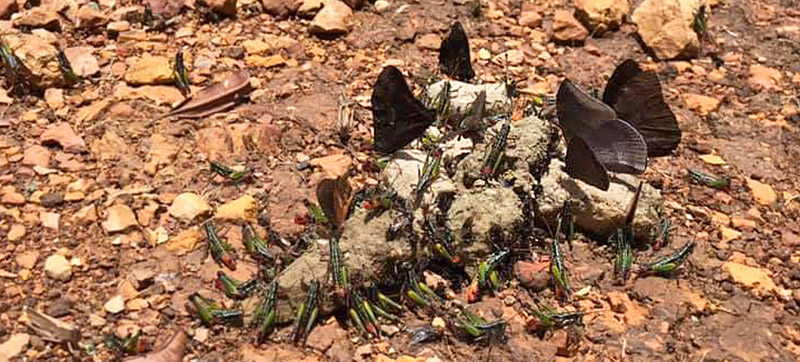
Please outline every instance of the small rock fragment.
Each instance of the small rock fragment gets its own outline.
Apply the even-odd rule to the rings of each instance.
[[[203,236],[199,230],[194,228],[190,229],[184,230],[169,240],[166,245],[167,250],[177,253],[179,255],[184,254],[194,249]]]
[[[106,219],[102,224],[103,229],[108,233],[113,233],[123,231],[131,227],[139,226],[134,213],[127,205],[115,205],[106,209]]]
[[[49,129],[42,134],[40,138],[43,145],[59,145],[65,152],[72,153],[80,153],[86,150],[86,145],[83,139],[75,133],[71,126],[67,123],[61,123],[58,125]]]
[[[777,194],[770,185],[748,178],[747,180],[747,184],[755,200],[760,204],[766,206],[770,205],[777,202]]]
[[[124,298],[120,295],[116,295],[108,300],[104,305],[104,309],[108,312],[112,314],[116,314],[122,312],[125,308],[125,303]]]
[[[24,226],[20,224],[15,224],[11,226],[7,235],[7,240],[11,241],[15,241],[19,240],[26,235],[26,230]]]
[[[227,203],[218,208],[214,216],[217,219],[230,220],[253,221],[255,218],[258,211],[258,204],[255,198],[249,195],[245,195],[235,200]]]
[[[321,168],[329,177],[334,178],[344,174],[349,171],[352,165],[352,160],[348,155],[341,154],[337,155],[331,155],[310,160],[310,165]]]
[[[169,214],[174,217],[180,219],[190,221],[201,215],[211,211],[210,205],[199,195],[192,193],[183,193],[176,196],[168,210]]]
[[[724,165],[727,163],[720,156],[712,154],[705,154],[707,155],[703,155],[699,156],[700,159],[706,163],[712,165]]]
[[[630,9],[629,0],[577,0],[574,2],[575,8],[575,16],[585,25],[587,29],[598,35],[608,30],[613,30],[617,29],[622,25],[625,15],[627,15]]]
[[[90,77],[100,72],[100,69],[97,58],[93,54],[94,48],[87,46],[81,46],[66,48],[64,52],[68,59],[75,74],[80,77]]]
[[[0,345],[0,361],[11,361],[15,357],[20,354],[29,343],[30,341],[30,335],[23,333],[18,333],[11,336],[11,337]]]
[[[702,116],[706,116],[712,112],[716,111],[718,109],[721,102],[719,99],[699,94],[686,94],[684,97],[684,102],[686,105],[686,107],[696,112]]]
[[[45,261],[44,269],[46,274],[49,278],[58,280],[63,281],[67,281],[71,278],[72,274],[72,266],[66,258],[62,255],[58,254],[54,254],[47,258]]]
[[[768,90],[781,90],[781,85],[782,75],[780,71],[776,69],[756,64],[755,65],[751,65],[748,71],[749,76],[748,81],[750,87],[757,91]]]
[[[352,27],[353,17],[353,11],[348,5],[338,0],[324,0],[324,6],[314,18],[311,23],[309,29],[311,33],[320,36],[338,36],[349,32]]]
[[[127,70],[123,79],[130,85],[147,85],[170,84],[174,82],[171,63],[169,58],[162,56],[156,56],[147,55],[136,60]]]
[[[567,43],[583,43],[589,35],[588,31],[570,12],[563,10],[557,10],[554,15],[551,29],[553,38],[557,41]]]
[[[760,269],[731,261],[723,264],[722,267],[731,277],[733,281],[748,288],[751,288],[761,295],[779,290],[775,284],[766,270]]]
[[[83,5],[78,9],[77,14],[77,21],[76,28],[83,29],[89,29],[103,26],[108,22],[108,18],[99,10],[92,6],[88,5]]]
[[[695,15],[701,5],[701,1],[697,0],[645,0],[634,11],[632,17],[638,28],[638,33],[642,40],[655,54],[661,60],[696,56],[700,48],[700,41],[693,27]]]
[[[45,167],[49,166],[50,160],[50,152],[47,148],[37,145],[33,145],[25,150],[22,161],[22,164],[26,166],[36,166]]]

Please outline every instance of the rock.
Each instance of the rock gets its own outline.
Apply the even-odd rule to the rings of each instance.
[[[280,54],[270,56],[266,57],[257,55],[247,56],[245,59],[245,65],[252,67],[256,67],[266,69],[284,65],[286,64],[286,59]]]
[[[310,165],[320,168],[329,178],[336,178],[348,172],[352,166],[352,160],[348,155],[342,154],[331,155],[310,160]]]
[[[366,0],[343,0],[346,5],[355,10],[357,10],[364,6],[364,4],[368,1]]]
[[[415,186],[418,181],[426,156],[425,152],[413,149],[407,149],[396,152],[384,170],[384,177],[389,180],[393,180],[392,186],[399,196],[407,200],[412,200],[416,197]],[[436,196],[441,192],[456,192],[455,185],[444,173],[440,173],[439,177],[431,183],[425,195],[426,200],[435,200]]]
[[[249,195],[245,195],[235,200],[227,203],[218,208],[214,216],[215,219],[249,221],[254,221],[258,212],[258,203],[256,199]]]
[[[775,284],[766,270],[749,266],[735,262],[731,261],[723,263],[722,267],[731,277],[733,281],[747,288],[754,289],[755,292],[760,295],[766,295],[773,292],[777,292],[778,288]]]
[[[4,342],[0,346],[0,361],[11,361],[15,357],[21,353],[24,349],[30,342],[30,335],[23,333],[18,333],[12,335]]]
[[[94,222],[98,219],[97,212],[95,205],[88,205],[76,211],[72,218],[73,221],[80,225],[86,225],[90,224]]]
[[[748,219],[739,217],[735,217],[731,219],[731,223],[733,227],[741,229],[749,229],[751,230],[756,229],[757,225],[755,221]]]
[[[571,43],[575,43],[579,44],[584,42],[589,35],[588,31],[570,12],[563,10],[557,10],[554,15],[551,27],[552,37],[556,42]]]
[[[19,254],[15,256],[15,260],[17,265],[22,268],[27,269],[33,269],[33,268],[38,260],[40,254],[39,251],[31,250],[32,251],[27,251]]]
[[[61,297],[49,304],[45,310],[46,314],[52,317],[59,318],[70,314],[73,305],[73,301],[67,298]]]
[[[145,171],[151,174],[155,174],[159,167],[161,166],[170,164],[176,157],[180,149],[178,143],[165,137],[160,134],[154,134],[149,138],[150,148],[147,157],[147,163],[145,167]]]
[[[48,192],[41,197],[41,203],[43,207],[49,208],[53,208],[62,205],[64,202],[64,193],[60,192]]]
[[[265,12],[274,16],[281,18],[285,18],[297,12],[302,2],[301,0],[261,0],[262,5]]]
[[[166,19],[172,18],[177,15],[184,6],[188,5],[186,0],[144,0],[141,5],[145,6],[150,5],[152,10],[153,14],[162,16]],[[138,12],[138,8],[136,11]]]
[[[41,89],[60,87],[64,83],[57,58],[58,53],[56,48],[44,39],[34,35],[24,34],[10,34],[3,36],[3,40],[14,52],[14,53],[27,68],[30,74],[29,78],[34,88]]]
[[[723,243],[727,243],[734,240],[738,239],[741,237],[742,233],[734,229],[732,229],[726,226],[720,226],[720,232],[721,238]]]
[[[297,11],[298,16],[305,18],[312,18],[321,10],[324,5],[323,0],[302,0],[300,6]]]
[[[3,204],[12,205],[23,205],[26,203],[26,199],[24,195],[16,191],[16,189],[12,186],[6,186],[2,188],[2,197],[1,195],[0,200]]]
[[[390,5],[388,1],[384,0],[376,0],[374,4],[374,10],[378,13],[382,13],[386,11],[389,7]]]
[[[83,29],[88,29],[100,27],[104,26],[108,22],[108,18],[100,11],[89,5],[83,5],[78,9],[77,14],[77,21],[76,28]]]
[[[687,58],[696,56],[700,49],[700,42],[698,36],[693,27],[695,15],[703,2],[699,0],[645,0],[633,12],[632,18],[638,29],[638,34],[646,46],[651,49],[658,58],[664,60],[678,58]]]
[[[199,241],[204,237],[202,233],[195,228],[184,230],[169,240],[166,245],[166,249],[179,255],[181,255],[193,250],[197,246]]]
[[[748,83],[755,91],[772,90],[781,90],[782,73],[777,69],[756,64],[750,66],[748,72]]]
[[[330,348],[336,340],[346,339],[348,335],[346,331],[341,328],[338,323],[327,323],[327,324],[314,328],[308,338],[306,344],[310,347],[322,352],[324,352]]]
[[[82,46],[78,47],[65,48],[64,52],[67,57],[74,72],[78,76],[84,78],[94,76],[100,72],[98,61],[93,54],[94,48],[87,46]]]
[[[127,229],[138,225],[134,212],[126,205],[115,205],[106,209],[106,219],[102,224],[103,229],[108,233],[112,233],[124,231]]]
[[[231,152],[229,144],[233,143],[225,129],[221,127],[209,127],[198,130],[196,137],[196,144],[199,152],[206,156],[209,161],[214,161],[228,159],[230,158]]]
[[[353,13],[351,8],[346,4],[338,0],[324,0],[324,6],[314,18],[311,23],[309,29],[312,34],[323,37],[329,37],[343,35],[350,31],[353,21]]]
[[[431,34],[426,34],[418,37],[415,43],[418,48],[425,50],[439,50],[442,40],[437,34],[429,33]]]
[[[533,292],[538,292],[544,290],[549,287],[550,279],[549,262],[529,262],[519,261],[514,264],[514,275],[523,287],[527,288]]]
[[[520,15],[518,22],[520,26],[531,28],[536,28],[542,25],[542,21],[543,19],[541,15],[538,11],[534,10],[526,10],[524,8]]]
[[[485,117],[489,117],[500,114],[505,114],[511,109],[511,100],[507,95],[505,84],[497,83],[476,85],[452,80],[450,81],[451,95],[449,103],[450,111],[454,116],[462,116],[469,111],[476,98],[481,91],[486,91],[486,100]],[[445,81],[441,81],[430,85],[426,88],[425,99],[435,99],[443,89]]]
[[[106,28],[107,32],[110,36],[116,36],[120,33],[129,31],[131,28],[131,24],[127,21],[121,20],[123,21],[115,21],[108,23]]]
[[[754,199],[761,205],[768,206],[776,202],[777,202],[777,194],[770,185],[748,178],[747,180],[747,184],[752,194]]]
[[[26,234],[26,229],[23,225],[19,224],[15,224],[13,225],[12,225],[8,232],[6,237],[8,241],[16,241],[22,239]]]
[[[357,207],[350,218],[346,220],[339,244],[344,263],[348,266],[349,280],[357,280],[374,279],[383,272],[383,267],[388,262],[406,260],[411,257],[411,250],[409,245],[403,238],[390,242],[386,242],[386,231],[393,221],[395,216],[388,212],[373,218],[365,225],[365,217],[368,211]],[[328,248],[327,244],[314,243],[309,249],[284,269],[277,279],[281,288],[280,295],[286,295],[290,305],[297,305],[306,298],[307,292],[303,286],[308,284],[314,279],[325,274],[328,268]],[[321,301],[320,310],[320,315],[325,316],[333,310],[333,300]],[[279,318],[292,318],[292,314],[287,310],[278,312]],[[329,279],[320,279],[323,290],[330,290]]]
[[[48,212],[40,212],[39,217],[43,227],[57,231],[59,229],[60,221],[60,216],[58,213]]]
[[[60,146],[65,152],[72,153],[80,153],[86,151],[86,145],[84,141],[80,136],[76,134],[68,123],[60,123],[60,124],[45,131],[40,138],[42,144],[47,146],[56,145]]]
[[[124,80],[130,85],[145,85],[172,84],[174,80],[170,58],[162,56],[152,56],[148,54],[143,57],[136,60],[127,70],[124,76]]]
[[[115,314],[119,313],[125,310],[125,303],[124,298],[120,295],[116,295],[111,298],[104,304],[104,308],[108,313]]]
[[[10,19],[11,15],[17,12],[19,9],[17,2],[14,0],[0,0],[0,20],[6,20]]]
[[[618,174],[614,175],[628,185],[612,179],[608,191],[603,191],[571,177],[565,173],[563,161],[555,159],[550,162],[549,169],[542,178],[543,195],[539,203],[540,211],[545,218],[554,221],[566,202],[570,202],[572,212],[575,217],[577,227],[596,236],[600,240],[604,240],[617,230],[615,225],[622,225],[634,193],[634,185],[638,185],[639,180],[633,175]],[[660,219],[658,211],[663,202],[660,192],[645,182],[643,186],[634,220],[635,235],[642,239],[650,237],[650,232],[658,223]]]
[[[12,19],[12,24],[17,28],[43,28],[52,31],[60,31],[60,17],[56,11],[41,6],[37,6],[19,14]]]
[[[176,196],[168,210],[170,215],[176,218],[188,221],[194,220],[196,217],[211,211],[210,205],[199,195],[192,193],[183,193]]]
[[[233,16],[236,15],[236,8],[237,0],[201,0],[206,3],[211,10],[217,13],[229,16]]]
[[[64,103],[63,89],[57,88],[49,88],[45,90],[44,97],[45,101],[50,108],[54,110],[59,109],[64,106],[65,102]]]
[[[719,99],[712,97],[699,94],[690,94],[692,93],[684,95],[684,102],[687,108],[696,112],[702,116],[706,116],[718,109],[721,102]]]
[[[41,146],[35,145],[25,149],[23,157],[22,164],[26,166],[33,166],[48,167],[50,160],[50,154],[49,150]]]
[[[127,144],[124,139],[111,130],[106,130],[101,139],[92,142],[91,149],[93,155],[104,161],[117,160],[123,155],[131,154],[132,150]]]
[[[577,0],[574,2],[575,8],[575,15],[586,27],[589,31],[598,36],[608,30],[616,30],[622,25],[625,16],[630,10],[630,6],[628,0]]]
[[[705,155],[700,155],[699,158],[704,162],[711,165],[724,165],[727,163],[720,156],[711,154],[707,154]]]
[[[71,278],[72,274],[72,266],[69,262],[63,255],[57,254],[53,254],[45,260],[44,269],[46,274],[49,278],[58,280],[63,281],[67,281]]]

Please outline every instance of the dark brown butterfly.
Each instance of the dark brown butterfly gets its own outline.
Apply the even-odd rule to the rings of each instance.
[[[607,171],[623,173],[641,173],[645,170],[647,162],[647,147],[644,139],[638,131],[628,123],[619,119],[612,108],[592,97],[568,80],[564,80],[560,86],[557,95],[557,116],[567,141],[566,172],[571,176],[606,191],[610,185]]]
[[[603,95],[603,102],[613,108],[619,118],[629,123],[639,131],[646,141],[649,157],[657,157],[669,155],[678,145],[681,139],[681,131],[678,126],[675,116],[668,105],[664,100],[660,83],[657,74],[652,71],[644,71],[636,61],[628,59],[618,66],[607,83]]]
[[[469,81],[476,75],[471,64],[470,48],[468,38],[460,22],[456,21],[451,27],[446,37],[442,40],[439,51],[439,66],[441,72],[460,81]]]
[[[385,154],[392,153],[402,148],[423,134],[428,127],[435,121],[435,111],[427,108],[418,100],[414,98],[402,74],[396,67],[386,66],[381,72],[374,86],[371,99],[373,116],[373,125],[375,141],[374,146],[377,151]]]
[[[320,181],[316,189],[316,196],[321,208],[329,222],[336,228],[342,225],[348,215],[353,197],[352,189],[349,183],[347,174],[344,174],[335,179],[330,178]]]

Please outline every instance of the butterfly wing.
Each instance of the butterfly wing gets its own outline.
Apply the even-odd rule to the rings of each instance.
[[[664,99],[660,83],[655,72],[643,70],[635,61],[629,59],[618,66],[607,83],[603,95],[603,102],[612,107],[616,112],[617,116],[634,126],[642,135],[645,139],[650,157],[668,156],[678,145],[681,139],[681,132],[674,114]]]
[[[382,70],[374,87],[371,99],[373,111],[373,126],[375,137],[375,148],[378,152],[386,154],[394,152],[402,148],[415,139],[421,136],[424,132],[435,120],[435,111],[427,109],[421,102],[414,98],[402,74],[396,67],[388,66]]]
[[[647,164],[647,146],[643,137],[636,129],[626,122],[618,119],[613,119],[600,122],[596,128],[590,130],[583,139],[591,149],[599,162],[609,171],[621,173],[638,174],[644,172]]]
[[[353,192],[348,180],[347,174],[344,174],[335,179],[324,179],[317,185],[316,192],[317,199],[323,211],[330,222],[337,227],[341,225],[347,218],[353,196]]]
[[[474,77],[475,73],[472,67],[468,38],[460,22],[455,22],[450,29],[446,37],[442,40],[439,51],[439,66],[442,73],[461,81],[468,81]]]
[[[569,80],[565,79],[560,85],[556,97],[556,107],[557,117],[568,138],[575,136],[579,136],[586,140],[591,130],[598,127],[604,122],[608,120],[617,118],[616,114],[612,108],[591,96]]]
[[[569,140],[567,147],[566,164],[565,171],[572,177],[580,180],[604,191],[608,190],[610,181],[606,170],[603,166],[597,159],[588,144],[579,137],[575,137]]]

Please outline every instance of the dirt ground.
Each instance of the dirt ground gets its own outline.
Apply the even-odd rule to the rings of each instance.
[[[1,108],[0,127],[2,202],[0,218],[0,343],[23,333],[31,338],[12,360],[109,360],[114,357],[103,345],[103,335],[112,331],[122,335],[140,330],[149,349],[161,343],[181,327],[190,335],[185,361],[372,360],[468,361],[472,360],[789,361],[800,359],[800,167],[800,100],[800,13],[794,0],[720,0],[708,13],[708,34],[699,57],[690,60],[654,62],[636,38],[636,25],[629,24],[578,45],[555,44],[547,38],[554,11],[573,9],[570,1],[535,0],[543,24],[531,28],[518,25],[523,0],[486,0],[475,18],[471,2],[392,1],[388,10],[379,14],[370,3],[354,13],[354,28],[341,38],[321,39],[308,33],[309,20],[297,17],[281,19],[239,5],[238,16],[205,23],[193,10],[185,10],[170,29],[147,32],[148,41],[127,42],[68,26],[58,35],[61,48],[88,44],[103,49],[99,74],[81,85],[64,90],[63,105],[52,107],[39,95],[20,96]],[[320,167],[306,167],[323,156],[339,155],[353,163],[360,182],[376,176],[367,167],[372,120],[368,106],[372,85],[384,64],[398,65],[418,92],[438,66],[438,42],[455,19],[461,21],[469,32],[477,80],[499,82],[506,72],[504,52],[522,52],[523,59],[507,69],[522,93],[517,105],[536,92],[554,93],[563,76],[585,87],[601,89],[617,64],[630,57],[658,71],[666,97],[684,133],[675,155],[651,161],[643,178],[661,190],[665,199],[663,212],[673,223],[672,244],[663,251],[637,250],[636,260],[653,260],[694,239],[698,246],[680,274],[673,278],[641,278],[620,287],[612,284],[614,249],[598,241],[579,238],[565,257],[577,289],[590,286],[588,294],[571,305],[587,312],[578,349],[564,358],[565,332],[558,331],[541,338],[525,331],[525,314],[518,301],[531,301],[532,295],[516,283],[470,307],[509,321],[506,342],[489,347],[447,336],[438,341],[413,347],[405,330],[431,322],[426,313],[406,313],[402,331],[387,327],[389,337],[361,342],[333,318],[322,319],[303,349],[288,343],[292,325],[282,326],[265,345],[252,346],[250,329],[221,326],[206,329],[186,307],[189,296],[198,290],[224,300],[212,285],[219,267],[204,251],[205,238],[198,227],[207,217],[179,218],[170,209],[178,194],[197,193],[214,209],[244,195],[254,195],[260,213],[285,240],[294,240],[302,230],[294,218],[306,212],[301,201],[314,198],[314,186],[323,176]],[[190,121],[161,117],[180,96],[172,86],[158,86],[139,93],[127,89],[119,68],[126,58],[146,54],[171,56],[182,46],[191,69],[197,67],[199,57],[211,62],[211,69],[191,70],[192,85],[205,86],[236,69],[247,69],[257,84],[249,100],[231,111]],[[26,328],[23,307],[39,309],[76,327],[84,337],[77,350],[43,340]],[[249,64],[241,56],[243,40],[260,38],[267,33],[295,40],[291,44],[269,50],[284,57],[284,63],[270,68]],[[86,145],[80,153],[46,143],[41,151],[43,133],[57,123],[68,123]],[[253,169],[254,181],[234,186],[208,172],[209,158]],[[346,144],[339,138],[337,120],[342,100],[355,101],[355,125]],[[721,192],[690,181],[687,169],[731,177],[731,188]],[[134,212],[132,224],[117,232],[108,224],[114,204]],[[64,255],[72,274],[61,279],[45,273],[53,255]],[[777,71],[770,87],[763,87],[753,68],[760,65]],[[258,271],[254,262],[246,259],[232,275],[245,280]],[[692,101],[696,94],[719,100],[707,111]],[[45,167],[24,161],[35,151],[49,154]],[[224,234],[242,251],[238,228],[222,228]],[[489,50],[490,60],[477,56],[480,49]],[[538,297],[553,298],[548,290]]]

